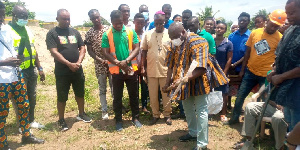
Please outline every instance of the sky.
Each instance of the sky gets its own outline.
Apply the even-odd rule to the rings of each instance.
[[[145,4],[149,7],[150,19],[153,19],[154,13],[161,10],[162,5],[167,3],[171,4],[172,8],[172,17],[177,14],[181,14],[183,10],[188,9],[192,11],[194,15],[202,10],[204,10],[205,6],[212,6],[214,12],[220,11],[216,14],[215,18],[222,17],[227,20],[236,21],[238,17],[241,12],[245,12],[249,13],[251,17],[255,15],[260,9],[266,9],[269,13],[277,9],[283,9],[284,11],[286,0],[184,0],[182,1],[176,0],[113,0],[20,0],[26,3],[26,8],[36,13],[36,19],[48,22],[56,21],[56,14],[57,10],[63,8],[67,9],[70,13],[71,17],[71,24],[72,26],[84,24],[82,23],[89,20],[88,13],[89,9],[99,9],[100,15],[110,22],[110,18],[109,16],[111,11],[118,9],[119,5],[124,3],[128,4],[130,8],[131,14],[130,18],[133,18],[136,13],[138,13],[138,9],[141,4]],[[18,1],[16,0],[9,0],[12,1]]]

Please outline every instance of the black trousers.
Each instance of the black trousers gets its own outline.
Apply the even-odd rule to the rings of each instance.
[[[146,108],[147,106],[147,102],[149,95],[148,86],[143,79],[143,76],[139,76],[141,88],[141,97],[142,109]]]
[[[132,112],[132,120],[137,119],[138,119],[139,115],[139,109],[138,92],[138,88],[137,83],[138,85],[138,80],[137,75],[132,75],[132,76],[124,74],[120,72],[119,74],[112,74],[113,92],[114,97],[113,104],[113,109],[115,113],[115,116],[116,122],[121,122],[122,120],[122,101],[123,95],[124,83],[125,81],[129,97],[131,110]]]

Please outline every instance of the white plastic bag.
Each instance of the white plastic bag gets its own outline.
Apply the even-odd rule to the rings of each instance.
[[[222,91],[217,91],[211,90],[213,91],[209,93],[208,96],[208,104],[207,102],[208,110],[208,114],[215,114],[219,113],[222,109],[223,105],[223,102]]]

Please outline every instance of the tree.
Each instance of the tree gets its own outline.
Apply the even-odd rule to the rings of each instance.
[[[93,23],[90,21],[84,21],[83,25],[81,26],[86,27],[93,27]],[[111,24],[105,19],[101,16],[100,15],[101,19],[101,23],[104,25],[106,25],[110,26]]]
[[[9,2],[9,0],[4,0],[4,2],[6,9],[6,16],[12,16],[12,11],[14,6],[16,5],[20,5],[26,7],[26,6],[25,2]],[[32,12],[27,9],[28,13],[28,18],[31,19],[35,19],[36,14],[34,13],[36,12]]]
[[[225,34],[224,33],[224,37],[228,37],[231,33],[230,27],[233,23],[230,19],[228,22],[225,18],[221,17],[220,17],[215,20],[223,22],[227,24],[227,30]]]
[[[209,17],[213,17],[219,12],[221,11],[219,9],[218,11],[214,13],[211,5],[210,7],[208,6],[206,6],[204,10],[205,11],[201,10],[201,13],[197,12],[196,15],[198,15],[200,19],[200,21],[204,21],[205,19],[205,18]]]
[[[266,16],[267,19],[270,13],[265,10],[267,9],[262,9],[260,10],[256,13],[254,17],[251,18],[249,25],[249,29],[251,30],[255,28],[255,17],[259,15],[263,15]]]

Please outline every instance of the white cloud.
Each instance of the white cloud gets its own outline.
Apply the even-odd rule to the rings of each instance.
[[[207,6],[212,6],[215,13],[218,9],[220,12],[216,14],[216,17],[222,17],[228,20],[235,21],[240,13],[244,11],[249,13],[252,16],[261,9],[265,9],[270,12],[276,9],[284,9],[285,1],[281,0],[241,0],[237,1],[227,0],[173,0],[138,0],[126,0],[128,1],[120,0],[80,0],[52,0],[48,1],[44,0],[23,0],[26,4],[28,9],[32,11],[36,12],[36,19],[47,21],[55,21],[56,15],[56,11],[61,8],[65,8],[70,12],[71,16],[71,24],[74,25],[82,24],[84,20],[89,20],[87,13],[89,10],[94,8],[99,10],[100,14],[109,21],[110,20],[109,16],[111,11],[117,9],[120,4],[124,3],[128,4],[131,10],[131,19],[138,11],[138,9],[141,4],[145,4],[149,7],[150,15],[151,19],[156,11],[161,10],[161,6],[166,3],[171,4],[173,9],[172,16],[176,14],[181,14],[183,10],[188,9],[192,10],[194,15],[202,9],[202,10]]]

